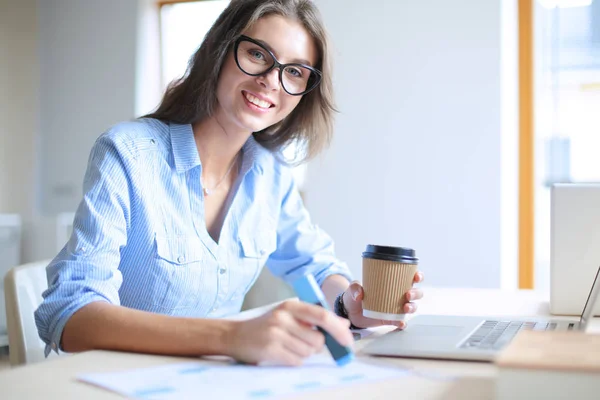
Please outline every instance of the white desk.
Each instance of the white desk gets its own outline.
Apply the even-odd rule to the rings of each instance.
[[[103,399],[123,399],[119,395],[76,381],[75,377],[83,373],[105,372],[175,363],[190,359],[103,351],[91,351],[0,372],[0,397],[5,400],[14,399],[84,399],[88,400]],[[425,377],[413,376],[377,383],[373,386],[366,384],[309,393],[311,399],[351,398],[362,399],[396,398],[409,399],[474,399],[481,400],[494,398],[494,380],[497,368],[490,363],[381,358],[369,358],[369,362],[395,365],[412,369],[419,374],[438,373],[461,377],[453,381],[432,380]],[[419,313],[464,315],[549,316],[548,297],[532,291],[521,291],[509,292],[497,290],[473,289],[441,289],[425,288],[426,298],[419,302]],[[358,357],[368,358],[360,354],[360,348],[380,332],[356,343]],[[600,332],[600,318],[591,322],[590,332]]]

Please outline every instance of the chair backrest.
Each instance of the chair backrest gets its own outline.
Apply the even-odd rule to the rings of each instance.
[[[49,260],[31,263],[17,266],[9,270],[4,279],[5,302],[9,343],[9,354],[10,362],[13,366],[45,360],[44,352],[45,344],[39,337],[34,318],[34,312],[42,301],[42,292],[48,287],[45,267],[49,264]]]
[[[21,217],[16,214],[0,214],[0,346],[5,346],[7,338],[6,335],[7,327],[5,311],[4,297],[4,291],[2,285],[2,280],[9,269],[17,265],[21,264],[20,258],[22,237],[22,224]]]

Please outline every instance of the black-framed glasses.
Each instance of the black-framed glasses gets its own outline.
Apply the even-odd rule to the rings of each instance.
[[[235,42],[234,49],[235,61],[240,70],[246,74],[252,76],[258,76],[265,75],[277,67],[279,71],[279,79],[283,89],[289,94],[297,96],[306,94],[315,88],[320,82],[323,74],[318,70],[305,64],[297,63],[281,64],[276,58],[273,53],[258,41],[242,34]]]

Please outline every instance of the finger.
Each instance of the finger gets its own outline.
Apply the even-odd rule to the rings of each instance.
[[[281,342],[278,346],[274,346],[264,360],[258,363],[258,365],[263,366],[281,365],[292,366],[300,366],[303,362],[303,358],[299,356],[292,351],[290,351],[286,345]]]
[[[399,329],[401,330],[405,329],[407,325],[405,321],[394,321],[396,322],[395,326]]]
[[[423,296],[423,291],[420,289],[412,289],[406,293],[406,297],[407,301],[411,301],[421,299]]]
[[[320,325],[326,320],[330,318],[329,313],[326,309],[317,305],[304,302],[290,303],[292,302],[283,302],[278,308],[278,309],[290,314],[295,319],[311,326]]]
[[[315,348],[310,345],[306,342],[296,337],[289,332],[288,331],[288,335],[282,340],[282,344],[287,351],[291,353],[294,357],[302,359],[309,357],[313,355],[317,352]]]
[[[406,326],[406,322],[404,321],[397,321],[385,320],[381,320],[380,322],[379,320],[379,325],[388,325],[395,326],[400,329],[404,329]]]
[[[412,313],[416,312],[417,308],[417,305],[413,303],[406,303],[403,307],[404,312],[407,313]]]
[[[351,331],[349,329],[349,321],[344,318],[339,317],[322,307],[306,303],[293,303],[283,303],[281,307],[290,313],[297,319],[322,328],[341,344],[347,346],[351,346],[354,341]]]
[[[417,283],[419,283],[423,281],[424,279],[424,275],[421,271],[417,271],[415,274],[414,278],[414,282]]]
[[[382,324],[382,320],[365,317],[361,315],[355,317],[353,321],[353,324],[361,329],[366,328],[381,326]]]
[[[347,290],[350,293],[352,300],[357,301],[362,301],[364,297],[364,292],[361,284],[357,281],[353,281],[350,285]]]
[[[309,324],[304,321],[297,319],[289,312],[282,310],[276,310],[273,317],[277,319],[276,325],[289,335],[303,342],[307,347],[306,352],[302,351],[299,355],[305,357],[315,353],[321,350],[324,344],[324,336],[313,328],[313,325]]]
[[[265,359],[290,365],[300,365],[303,359],[314,354],[319,350],[318,343],[320,342],[318,337],[310,339],[311,335],[324,336],[318,332],[314,331],[313,327],[305,324],[295,319],[292,314],[282,309],[278,308],[273,311],[269,321],[271,332],[270,340],[272,344],[271,351],[275,355],[270,355]],[[318,345],[313,345],[299,338],[306,337]]]
[[[296,338],[302,341],[311,348],[312,353],[316,353],[322,350],[325,342],[324,335],[312,328],[312,326],[307,324],[302,321],[296,321],[293,323],[297,326],[291,326],[289,333]]]

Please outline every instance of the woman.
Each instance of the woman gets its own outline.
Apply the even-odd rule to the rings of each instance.
[[[324,339],[313,326],[325,328],[341,343],[349,346],[353,340],[348,326],[367,327],[388,323],[362,317],[362,287],[352,282],[347,266],[335,259],[332,240],[309,221],[288,166],[279,160],[280,149],[294,141],[306,150],[305,159],[314,156],[329,140],[332,130],[333,103],[328,48],[325,33],[314,5],[309,0],[234,0],[218,19],[193,58],[185,76],[169,88],[156,112],[133,122],[118,124],[99,138],[92,149],[84,182],[84,197],[76,213],[73,236],[48,267],[49,287],[35,316],[40,335],[47,344],[47,350],[74,352],[90,349],[108,349],[178,355],[226,355],[248,363],[271,362],[298,366],[304,358],[322,349]],[[328,300],[345,319],[314,305],[289,300],[263,316],[247,321],[229,321],[219,318],[239,312],[243,298],[266,262],[273,273],[289,282],[308,272],[314,274]],[[423,295],[415,288],[407,294],[412,301]],[[417,307],[410,302],[404,310],[413,313]],[[423,278],[418,272],[415,281]]]

